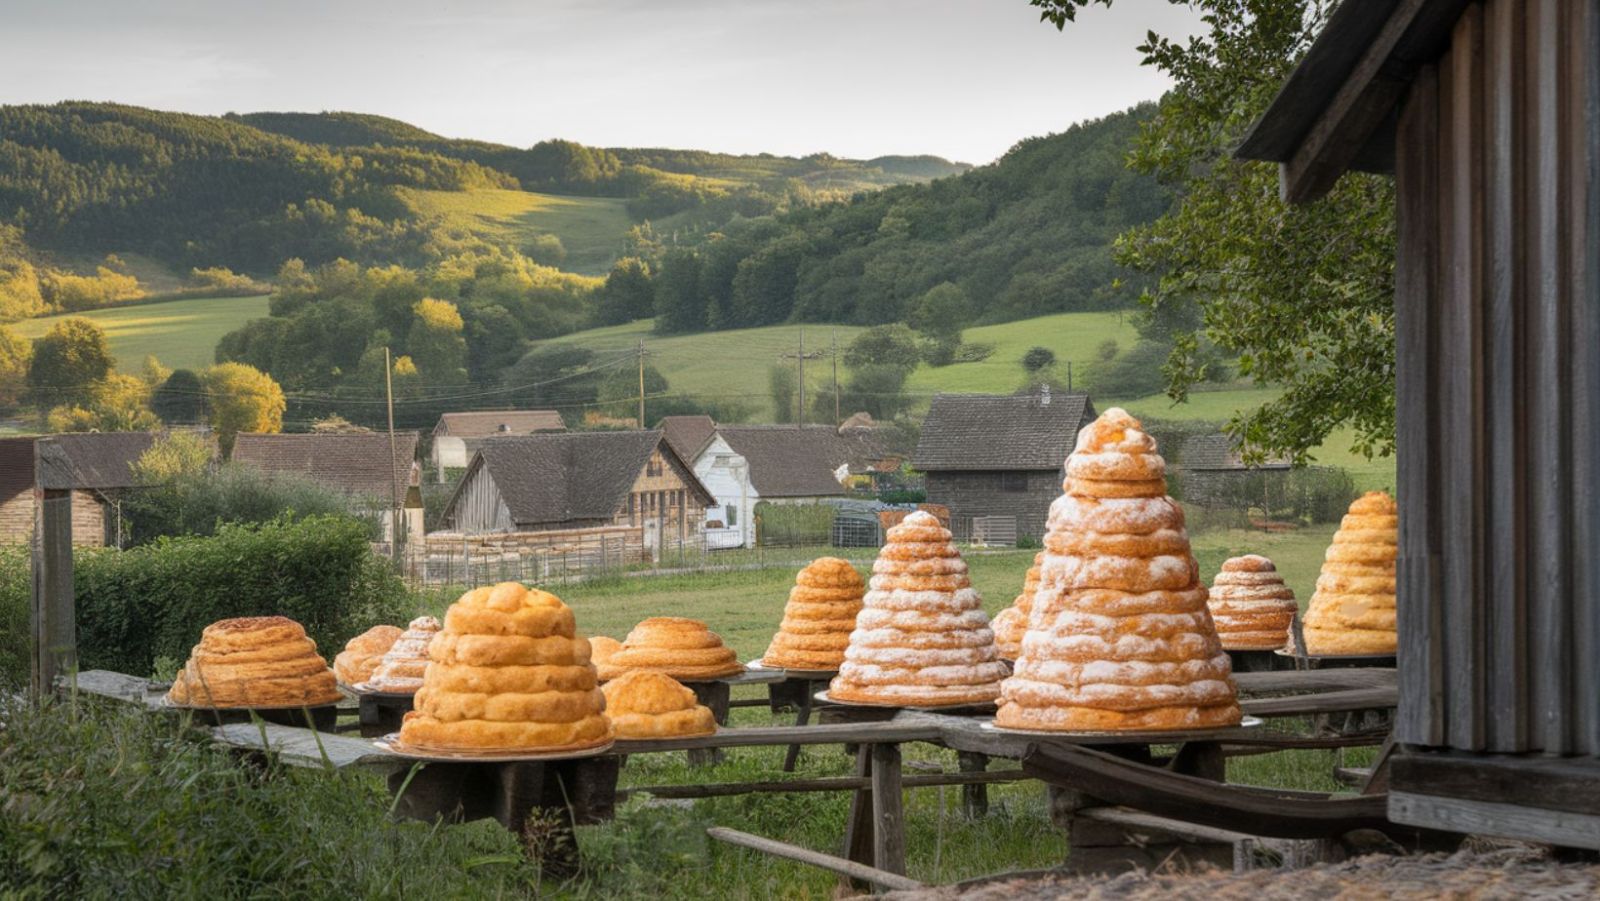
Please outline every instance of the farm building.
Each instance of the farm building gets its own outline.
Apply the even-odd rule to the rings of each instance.
[[[155,439],[149,432],[60,434],[52,439],[60,445],[69,461],[74,484],[71,492],[73,544],[81,546],[119,546],[124,536],[121,502],[128,491],[138,487],[131,467]],[[0,439],[0,544],[24,544],[33,536],[35,515],[35,437]]]
[[[1061,492],[1064,462],[1074,447],[1079,430],[1094,420],[1096,413],[1086,394],[1052,395],[1047,389],[1037,393],[1011,395],[937,394],[925,419],[912,466],[926,474],[927,502],[948,507],[953,531],[964,537],[996,539],[995,535],[1042,537],[1050,505]]]
[[[500,411],[473,411],[444,413],[432,431],[430,460],[439,483],[446,482],[449,469],[464,469],[468,464],[479,440],[491,437],[565,431],[565,426],[559,414],[552,410],[504,410]]]
[[[1600,8],[1586,0],[1489,0],[1473,3],[1346,0],[1238,153],[1279,164],[1283,194],[1291,203],[1315,201],[1348,169],[1394,174],[1397,203],[1396,318],[1400,703],[1388,814],[1397,822],[1600,849],[1600,536],[1600,81]]]
[[[704,534],[707,547],[713,549],[753,546],[755,538],[753,512],[756,499],[746,459],[735,452],[720,435],[712,418],[704,415],[666,416],[660,423],[665,439],[683,460],[689,461],[697,477],[715,499],[705,512]]]
[[[247,433],[238,434],[230,460],[271,473],[295,474],[352,498],[378,515],[382,525],[382,541],[393,540],[393,499],[398,488],[403,512],[405,534],[413,536],[424,534],[423,507],[420,490],[421,466],[416,456],[420,437],[416,431],[395,432],[392,459],[389,434],[380,432],[310,433],[281,434]]]
[[[1292,463],[1280,457],[1270,458],[1260,463],[1246,464],[1236,439],[1224,433],[1190,435],[1182,442],[1174,469],[1182,483],[1184,502],[1205,506],[1223,503],[1239,494],[1241,484],[1251,473],[1291,471]]]
[[[478,450],[440,517],[448,530],[469,534],[499,532],[536,532],[622,526],[640,529],[644,546],[649,550],[699,539],[706,509],[716,502],[694,473],[657,431],[583,432],[530,435],[486,440]]]

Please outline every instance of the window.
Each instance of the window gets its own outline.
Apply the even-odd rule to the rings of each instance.
[[[663,471],[663,462],[661,458],[653,455],[647,463],[646,474],[649,477],[658,477],[662,475]]]
[[[1007,492],[1024,492],[1028,490],[1028,476],[1026,472],[1006,471],[1001,473],[1001,490]]]
[[[725,524],[729,529],[738,526],[738,508],[734,505],[728,505],[723,508]]]

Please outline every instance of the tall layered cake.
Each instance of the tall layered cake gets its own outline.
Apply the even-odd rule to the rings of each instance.
[[[599,667],[599,677],[606,682],[632,671],[652,671],[686,681],[709,681],[742,672],[743,667],[732,649],[702,621],[678,617],[654,617],[641,622],[630,631],[618,650],[611,653]]]
[[[842,662],[866,591],[865,581],[848,561],[833,557],[821,557],[799,571],[789,595],[779,629],[762,658],[762,664],[770,667],[815,670],[837,670]]]
[[[1226,560],[1215,578],[1209,594],[1208,605],[1224,648],[1228,650],[1277,650],[1289,644],[1291,623],[1298,608],[1292,589],[1288,587],[1270,559],[1259,555],[1244,555]]]
[[[1178,730],[1233,725],[1241,720],[1229,657],[1222,649],[1192,554],[1181,508],[1166,494],[1164,461],[1136,418],[1114,407],[1083,429],[1066,466],[1065,493],[1051,506],[1039,587],[1014,674],[1004,682],[996,725],[1009,728],[1060,731]]]
[[[970,584],[966,565],[951,540],[951,534],[929,513],[918,511],[887,531],[887,543],[880,551],[838,675],[830,682],[829,697],[836,701],[916,707],[985,703],[995,700],[1005,673],[979,596]]]
[[[1328,549],[1303,624],[1306,652],[1313,655],[1379,655],[1397,652],[1396,614],[1396,564],[1398,549],[1398,511],[1396,501],[1388,494],[1374,490],[1353,501]]]
[[[605,745],[613,738],[587,640],[576,636],[574,613],[553,594],[509,582],[466,592],[446,613],[443,630],[432,640],[422,688],[417,691],[413,710],[403,719],[400,743],[422,751],[546,752],[579,750]]]
[[[212,708],[316,706],[334,703],[341,698],[334,674],[301,624],[282,616],[224,619],[206,627],[184,668],[167,695],[174,704]]]
[[[1011,605],[995,616],[992,625],[998,650],[1002,659],[1014,661],[1020,656],[1021,643],[1028,626],[1034,598],[1038,589],[1044,555],[1042,551],[1036,555],[1032,566],[1027,571],[1022,589]]]

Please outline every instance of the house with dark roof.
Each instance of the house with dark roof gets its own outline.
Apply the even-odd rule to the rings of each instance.
[[[1292,462],[1282,457],[1271,457],[1259,463],[1246,463],[1239,442],[1233,437],[1221,432],[1192,435],[1185,438],[1170,469],[1182,481],[1182,496],[1185,502],[1201,506],[1214,506],[1236,502],[1244,479],[1253,473],[1270,472],[1286,473],[1292,469]]]
[[[974,528],[990,527],[1007,534],[1013,525],[1016,537],[1042,537],[1050,505],[1060,493],[1065,461],[1075,445],[1078,432],[1096,417],[1094,408],[1087,394],[1052,394],[1046,389],[1037,393],[1010,395],[948,394],[935,395],[923,425],[911,466],[926,474],[927,501],[950,509],[952,527],[959,535],[972,535]]]
[[[242,433],[237,436],[231,458],[232,462],[271,473],[297,475],[351,498],[377,514],[383,525],[384,540],[393,540],[393,499],[398,488],[406,533],[414,536],[423,534],[423,504],[420,491],[421,469],[417,454],[420,437],[416,431],[395,432],[392,455],[388,432],[360,432],[326,433]]]
[[[466,468],[479,441],[491,437],[565,431],[565,425],[558,412],[551,410],[493,410],[443,413],[431,434],[430,460],[439,481],[445,482],[447,470]]]
[[[72,539],[76,546],[119,546],[125,536],[121,505],[128,492],[140,486],[132,467],[157,437],[149,432],[66,433],[48,438],[62,448],[72,472]],[[35,517],[35,444],[39,437],[0,438],[0,544],[25,544],[32,539]]]
[[[488,439],[479,447],[441,516],[446,529],[469,534],[492,532],[535,532],[624,525],[641,530],[643,547],[654,550],[699,538],[706,508],[716,500],[659,431],[629,431],[552,433]]]

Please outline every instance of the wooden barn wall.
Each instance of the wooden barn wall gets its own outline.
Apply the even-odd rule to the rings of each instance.
[[[1600,0],[1489,0],[1467,7],[1444,57],[1421,72],[1404,104],[1398,134],[1397,409],[1401,519],[1400,614],[1402,692],[1398,738],[1404,743],[1477,751],[1600,755],[1600,435],[1600,282],[1596,281],[1600,210],[1595,197]]]

